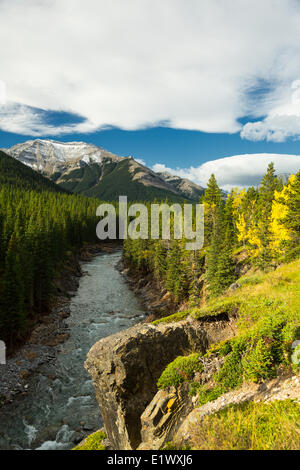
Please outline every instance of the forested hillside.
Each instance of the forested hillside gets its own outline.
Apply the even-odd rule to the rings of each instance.
[[[204,296],[214,297],[223,293],[238,277],[241,270],[251,266],[264,269],[272,269],[282,262],[294,259],[300,255],[300,170],[296,175],[292,175],[285,186],[277,177],[272,163],[258,188],[251,187],[247,191],[232,190],[224,203],[221,192],[213,174],[210,179],[204,196],[201,200],[205,209],[205,241],[203,249],[196,251],[185,250],[186,240],[126,240],[124,246],[124,254],[126,262],[144,272],[152,272],[155,279],[161,282],[170,293],[180,301],[194,297],[198,300]]]
[[[102,200],[113,201],[117,201],[120,195],[126,195],[129,201],[152,201],[156,198],[159,200],[167,199],[173,202],[183,202],[186,198],[179,192],[172,192],[171,188],[164,188],[161,180],[162,187],[158,187],[152,184],[146,185],[133,178],[144,168],[140,166],[131,171],[132,159],[125,159],[120,162],[106,162],[103,166],[103,172],[98,182],[95,174],[100,170],[95,164],[93,170],[84,168],[78,170],[78,178],[81,171],[83,178],[79,179],[79,183],[72,183],[75,171],[71,172],[68,176],[70,177],[71,183],[59,183],[62,187],[76,192],[80,192],[89,197],[96,197]],[[91,183],[93,176],[96,182],[94,186]]]
[[[45,190],[53,192],[66,193],[68,192],[51,181],[22,163],[1,151],[0,152],[0,183],[1,187],[6,186],[18,187],[19,188],[38,191],[45,191]]]
[[[69,250],[77,249],[85,242],[96,242],[96,207],[100,204],[98,200],[67,194],[53,183],[24,165],[8,156],[1,154],[0,163],[1,167],[0,184],[0,338],[6,341],[9,347],[15,344],[25,336],[37,315],[43,312],[47,311],[52,290],[52,281],[62,268]]]
[[[196,351],[191,355],[178,357],[165,368],[157,383],[158,388],[168,391],[172,385],[178,389],[183,383],[188,386],[189,394],[195,395],[196,408],[211,402],[228,392],[250,384],[292,377],[300,368],[300,284],[299,271],[300,239],[300,172],[291,176],[285,185],[277,179],[274,168],[271,164],[259,187],[241,191],[233,190],[224,204],[221,200],[220,191],[213,175],[210,179],[203,201],[205,208],[205,246],[197,252],[185,251],[185,240],[160,241],[127,240],[125,244],[125,258],[128,265],[142,273],[151,273],[156,281],[176,299],[185,306],[177,313],[169,316],[166,311],[162,317],[154,321],[154,325],[185,321],[203,321],[202,325],[225,318],[234,323],[234,337],[211,346],[205,354],[201,351]],[[299,429],[295,423],[299,407],[291,401],[286,400],[277,405],[290,411],[289,419],[285,423],[279,407],[274,415],[274,406],[243,404],[231,407],[206,419],[204,428],[203,420],[199,418],[189,430],[189,442],[173,442],[167,445],[168,449],[192,448],[197,449],[286,449],[297,448],[299,441]],[[229,421],[232,435],[228,435]],[[262,413],[264,426],[260,426]]]

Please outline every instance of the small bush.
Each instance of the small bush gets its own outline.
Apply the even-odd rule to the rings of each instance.
[[[167,388],[171,386],[177,386],[185,381],[189,381],[193,378],[195,373],[203,371],[203,365],[199,362],[200,354],[196,353],[188,356],[180,356],[178,357],[166,367],[159,379],[157,385],[159,389],[163,389]]]
[[[246,345],[244,341],[240,339],[232,340],[232,351],[227,355],[224,363],[222,367],[219,372],[215,376],[215,381],[220,385],[227,391],[239,386],[242,384],[243,372],[241,360],[243,354],[246,348]]]
[[[208,356],[212,355],[213,354],[217,354],[222,357],[225,356],[227,356],[232,350],[232,344],[231,340],[224,340],[219,343],[213,344],[208,350],[206,354]]]
[[[271,347],[264,342],[262,338],[260,338],[257,343],[255,348],[251,349],[242,359],[241,364],[244,378],[251,381],[256,382],[262,379],[266,379],[270,377],[274,376],[273,359],[271,349]]]

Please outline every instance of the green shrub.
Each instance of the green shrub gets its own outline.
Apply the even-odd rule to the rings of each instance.
[[[212,355],[213,354],[217,354],[222,357],[225,356],[227,356],[232,350],[232,344],[231,340],[224,340],[219,343],[213,344],[208,350],[206,354],[208,356]]]
[[[245,379],[250,381],[257,382],[262,379],[265,379],[274,376],[273,359],[270,346],[266,345],[266,344],[261,337],[257,342],[256,346],[244,355],[241,362],[242,370],[243,375]]]
[[[196,372],[200,372],[203,370],[203,366],[199,360],[202,354],[195,353],[188,356],[179,356],[172,362],[168,365],[161,375],[157,383],[158,389],[163,389],[167,388],[171,386],[179,386],[182,382],[191,380]]]
[[[74,448],[72,449],[75,450],[106,450],[105,446],[103,444],[103,440],[107,438],[105,432],[101,431],[98,431],[90,435],[80,444]]]
[[[232,351],[227,355],[224,363],[222,367],[218,373],[214,377],[215,381],[220,385],[227,391],[232,389],[241,385],[243,376],[241,359],[244,352],[246,348],[245,342],[241,339],[236,339],[232,341]]]

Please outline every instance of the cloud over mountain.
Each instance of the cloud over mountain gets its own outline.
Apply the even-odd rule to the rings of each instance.
[[[172,174],[178,175],[183,178],[187,178],[204,187],[212,173],[214,173],[220,186],[225,190],[229,190],[235,187],[239,188],[258,185],[267,168],[269,163],[274,162],[277,173],[296,173],[300,168],[300,155],[261,154],[250,154],[248,155],[238,155],[219,159],[213,161],[209,161],[198,167],[191,167],[186,169],[182,168],[171,169],[160,163],[153,166],[153,170],[158,172],[167,171]]]
[[[6,103],[0,106],[0,128],[7,131],[35,135],[57,135],[70,132],[91,132],[106,126],[115,126],[125,129],[137,129],[166,122],[170,127],[215,132],[235,133],[241,130],[245,138],[283,139],[287,135],[299,136],[299,122],[282,113],[279,120],[274,110],[284,107],[289,102],[291,84],[300,78],[300,4],[292,0],[281,2],[254,0],[249,1],[229,0],[222,2],[215,0],[189,0],[188,7],[186,0],[115,0],[111,2],[102,0],[28,0],[22,3],[18,0],[1,0],[0,5],[0,41],[5,45],[0,52],[1,68],[0,79],[6,88]],[[83,121],[69,124],[48,124],[47,111],[65,111],[81,117]],[[243,129],[238,119],[245,115],[268,117],[254,124],[248,123]],[[256,92],[262,82],[268,85],[263,96]]]

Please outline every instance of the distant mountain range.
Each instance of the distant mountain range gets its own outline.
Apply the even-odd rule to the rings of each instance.
[[[155,199],[162,200],[168,198],[170,202],[197,201],[204,193],[204,188],[188,180],[170,174],[166,172],[156,173],[130,157],[121,157],[94,145],[81,142],[73,142],[67,143],[50,140],[42,140],[38,139],[15,145],[8,149],[1,150],[36,171],[46,176],[65,190],[109,201],[117,199],[119,195],[127,195],[129,200],[151,201]]]

